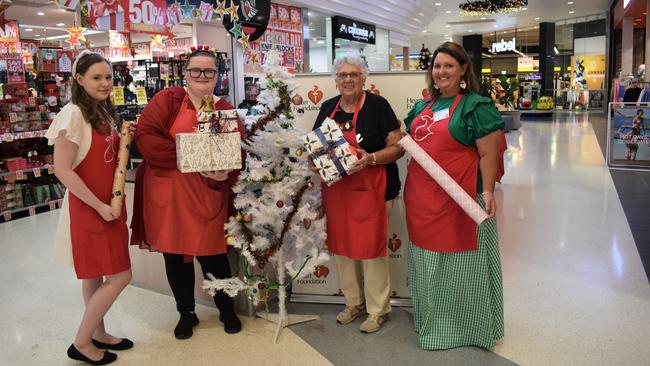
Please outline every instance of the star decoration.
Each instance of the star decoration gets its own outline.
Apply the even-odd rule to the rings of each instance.
[[[259,53],[253,52],[250,56],[250,63],[254,65],[258,63],[259,63],[258,54]]]
[[[227,10],[228,14],[230,15],[231,21],[238,20],[239,18],[238,14],[239,5],[234,5],[235,4],[231,5]]]
[[[228,31],[231,33],[237,38],[238,38],[242,37],[243,33],[241,28],[241,24],[237,21],[234,21],[233,23],[233,27]]]
[[[153,52],[153,50],[162,51],[163,47],[163,44],[165,40],[166,36],[158,34],[151,36],[152,40],[151,41],[150,47]]]
[[[81,27],[71,27],[66,29],[69,34],[68,40],[67,38],[65,42],[69,43],[70,47],[81,46],[81,42],[85,42],[87,40],[86,39],[83,33],[86,29],[87,28]]]
[[[173,25],[168,25],[167,30],[166,36],[168,41],[174,41],[175,37],[174,33],[173,32]]]
[[[239,41],[243,46],[245,48],[249,48],[250,44],[249,43],[249,35],[245,33],[244,32],[242,37],[238,39],[238,43]]]
[[[196,6],[191,5],[188,0],[185,0],[184,4],[180,6],[183,16],[184,19],[191,19],[193,16],[193,12],[192,12],[195,7]]]
[[[219,14],[220,18],[221,17],[227,13],[228,11],[225,6],[225,1],[226,0],[222,1],[217,0],[217,5],[214,11],[215,14]]]

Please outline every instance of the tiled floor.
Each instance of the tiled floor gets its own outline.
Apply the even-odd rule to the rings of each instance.
[[[284,332],[277,347],[271,344],[272,326],[264,321],[246,320],[242,334],[226,337],[220,328],[213,307],[199,306],[201,322],[195,336],[189,341],[176,341],[171,334],[176,318],[173,302],[168,296],[130,285],[112,309],[107,320],[111,330],[117,335],[129,336],[136,341],[136,348],[120,355],[119,365],[141,364],[248,365],[268,364],[287,365],[391,365],[395,364],[506,365],[514,363],[526,365],[646,365],[650,363],[650,352],[647,347],[650,331],[650,287],[645,273],[628,223],[610,173],[607,169],[588,115],[557,114],[552,121],[526,121],[521,129],[508,133],[507,174],[497,194],[500,206],[499,222],[504,278],[506,338],[492,353],[472,348],[433,352],[417,350],[409,312],[397,308],[386,328],[372,335],[361,335],[354,325],[345,327],[334,324],[333,317],[340,306],[292,304],[293,311],[321,314],[320,321],[293,326]],[[56,211],[0,225],[0,313],[0,365],[73,365],[65,357],[64,350],[72,339],[82,306],[78,283],[70,271],[51,262],[51,241],[56,221]],[[139,268],[149,277],[164,276],[158,266]],[[144,261],[138,253],[134,258],[134,266]]]

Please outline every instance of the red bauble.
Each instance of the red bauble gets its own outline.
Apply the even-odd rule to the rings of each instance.
[[[278,200],[276,203],[276,205],[278,208],[282,208],[284,206],[284,202],[282,200]]]
[[[303,223],[306,229],[309,229],[311,225],[312,221],[309,219],[305,219],[304,218]]]
[[[258,283],[258,289],[263,290],[265,288],[265,284],[263,282],[259,282],[261,283]]]
[[[313,181],[309,180],[307,183],[307,187],[310,189],[314,187],[314,185]]]

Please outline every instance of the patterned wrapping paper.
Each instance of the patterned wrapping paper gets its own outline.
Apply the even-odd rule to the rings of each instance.
[[[229,132],[227,133],[180,133],[176,135],[177,168],[183,173],[202,172],[210,171],[240,169],[242,164],[241,157],[241,149],[240,136],[239,132]]]
[[[309,133],[305,138],[305,145],[306,149],[309,154],[315,154],[327,149],[326,147],[339,145],[347,142],[345,141],[343,133],[338,126],[337,123],[329,118],[326,118],[325,120],[319,128]]]
[[[450,176],[409,136],[405,135],[399,142],[399,143],[444,190],[478,225],[487,219],[488,215],[470,195]]]
[[[314,158],[313,161],[314,164],[318,170],[321,177],[325,183],[329,186],[342,178],[341,174],[334,163],[334,162],[329,156],[325,154]]]

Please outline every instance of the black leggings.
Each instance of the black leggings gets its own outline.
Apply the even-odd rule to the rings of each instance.
[[[194,295],[195,277],[193,261],[188,263],[183,262],[184,255],[178,254],[163,253],[167,277],[176,301],[178,312],[193,312],[195,308],[195,299]],[[207,279],[207,273],[211,273],[217,278],[221,279],[231,277],[231,271],[226,253],[208,256],[195,256],[201,266],[204,277]]]

